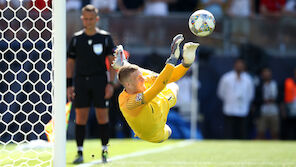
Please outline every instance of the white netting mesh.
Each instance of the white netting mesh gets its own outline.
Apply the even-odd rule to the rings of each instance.
[[[0,96],[0,166],[51,166],[52,152],[50,148],[45,148],[46,143],[43,143],[46,139],[44,128],[46,123],[51,119],[52,115],[52,60],[51,56],[52,48],[52,38],[51,34],[52,28],[52,16],[51,1],[45,0],[0,0]],[[38,142],[31,143],[33,140]]]

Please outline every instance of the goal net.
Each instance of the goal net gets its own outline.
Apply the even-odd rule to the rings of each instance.
[[[63,37],[56,38],[53,32],[58,33],[54,25],[60,25],[55,21],[59,14],[63,21],[64,16],[61,9],[55,8],[59,3],[61,7],[65,6],[63,0],[56,0],[52,3],[51,0],[0,0],[0,101],[0,166],[64,166],[65,160],[55,163],[57,155],[61,159],[65,159],[64,153],[65,153],[65,130],[64,126],[65,118],[65,93],[61,93],[65,90],[65,69],[63,69],[65,62],[64,44]],[[57,133],[57,140],[53,143],[48,143],[44,126],[53,118],[55,127],[58,126],[62,130]],[[58,112],[62,113],[59,120],[55,120],[56,116]],[[54,42],[59,43],[61,50],[58,49]],[[59,27],[62,31],[60,37],[63,32],[64,27]],[[55,150],[58,147],[63,150]],[[62,100],[57,99],[58,96]],[[56,86],[58,84],[63,86]]]

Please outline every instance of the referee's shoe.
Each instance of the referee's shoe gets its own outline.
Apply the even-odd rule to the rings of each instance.
[[[74,159],[73,164],[78,164],[83,163],[84,159],[83,158],[82,152],[78,151],[78,153],[75,160]]]
[[[102,163],[107,163],[108,153],[108,151],[107,150],[103,150],[102,153]]]

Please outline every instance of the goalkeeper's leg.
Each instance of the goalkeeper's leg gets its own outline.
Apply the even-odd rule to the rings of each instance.
[[[173,72],[170,78],[169,83],[178,81],[180,79],[184,76],[189,69],[189,67],[184,67],[184,66],[183,64],[179,64],[179,65],[175,67]]]
[[[169,81],[169,83],[171,82],[175,82],[177,81],[185,75],[189,68],[194,62],[195,58],[195,54],[196,50],[199,45],[198,43],[188,42],[189,43],[185,43],[185,45],[183,47],[183,57],[182,64],[180,64],[177,66],[175,68],[173,72]]]

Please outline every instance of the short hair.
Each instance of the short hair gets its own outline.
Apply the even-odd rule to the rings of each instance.
[[[139,66],[132,64],[130,64],[128,65],[123,66],[119,69],[118,74],[118,79],[122,85],[124,81],[125,83],[132,72],[133,74],[133,72],[138,70],[139,68]]]
[[[94,5],[89,4],[85,6],[84,6],[81,11],[83,13],[85,11],[90,12],[94,12],[97,16],[99,11],[98,10]]]

